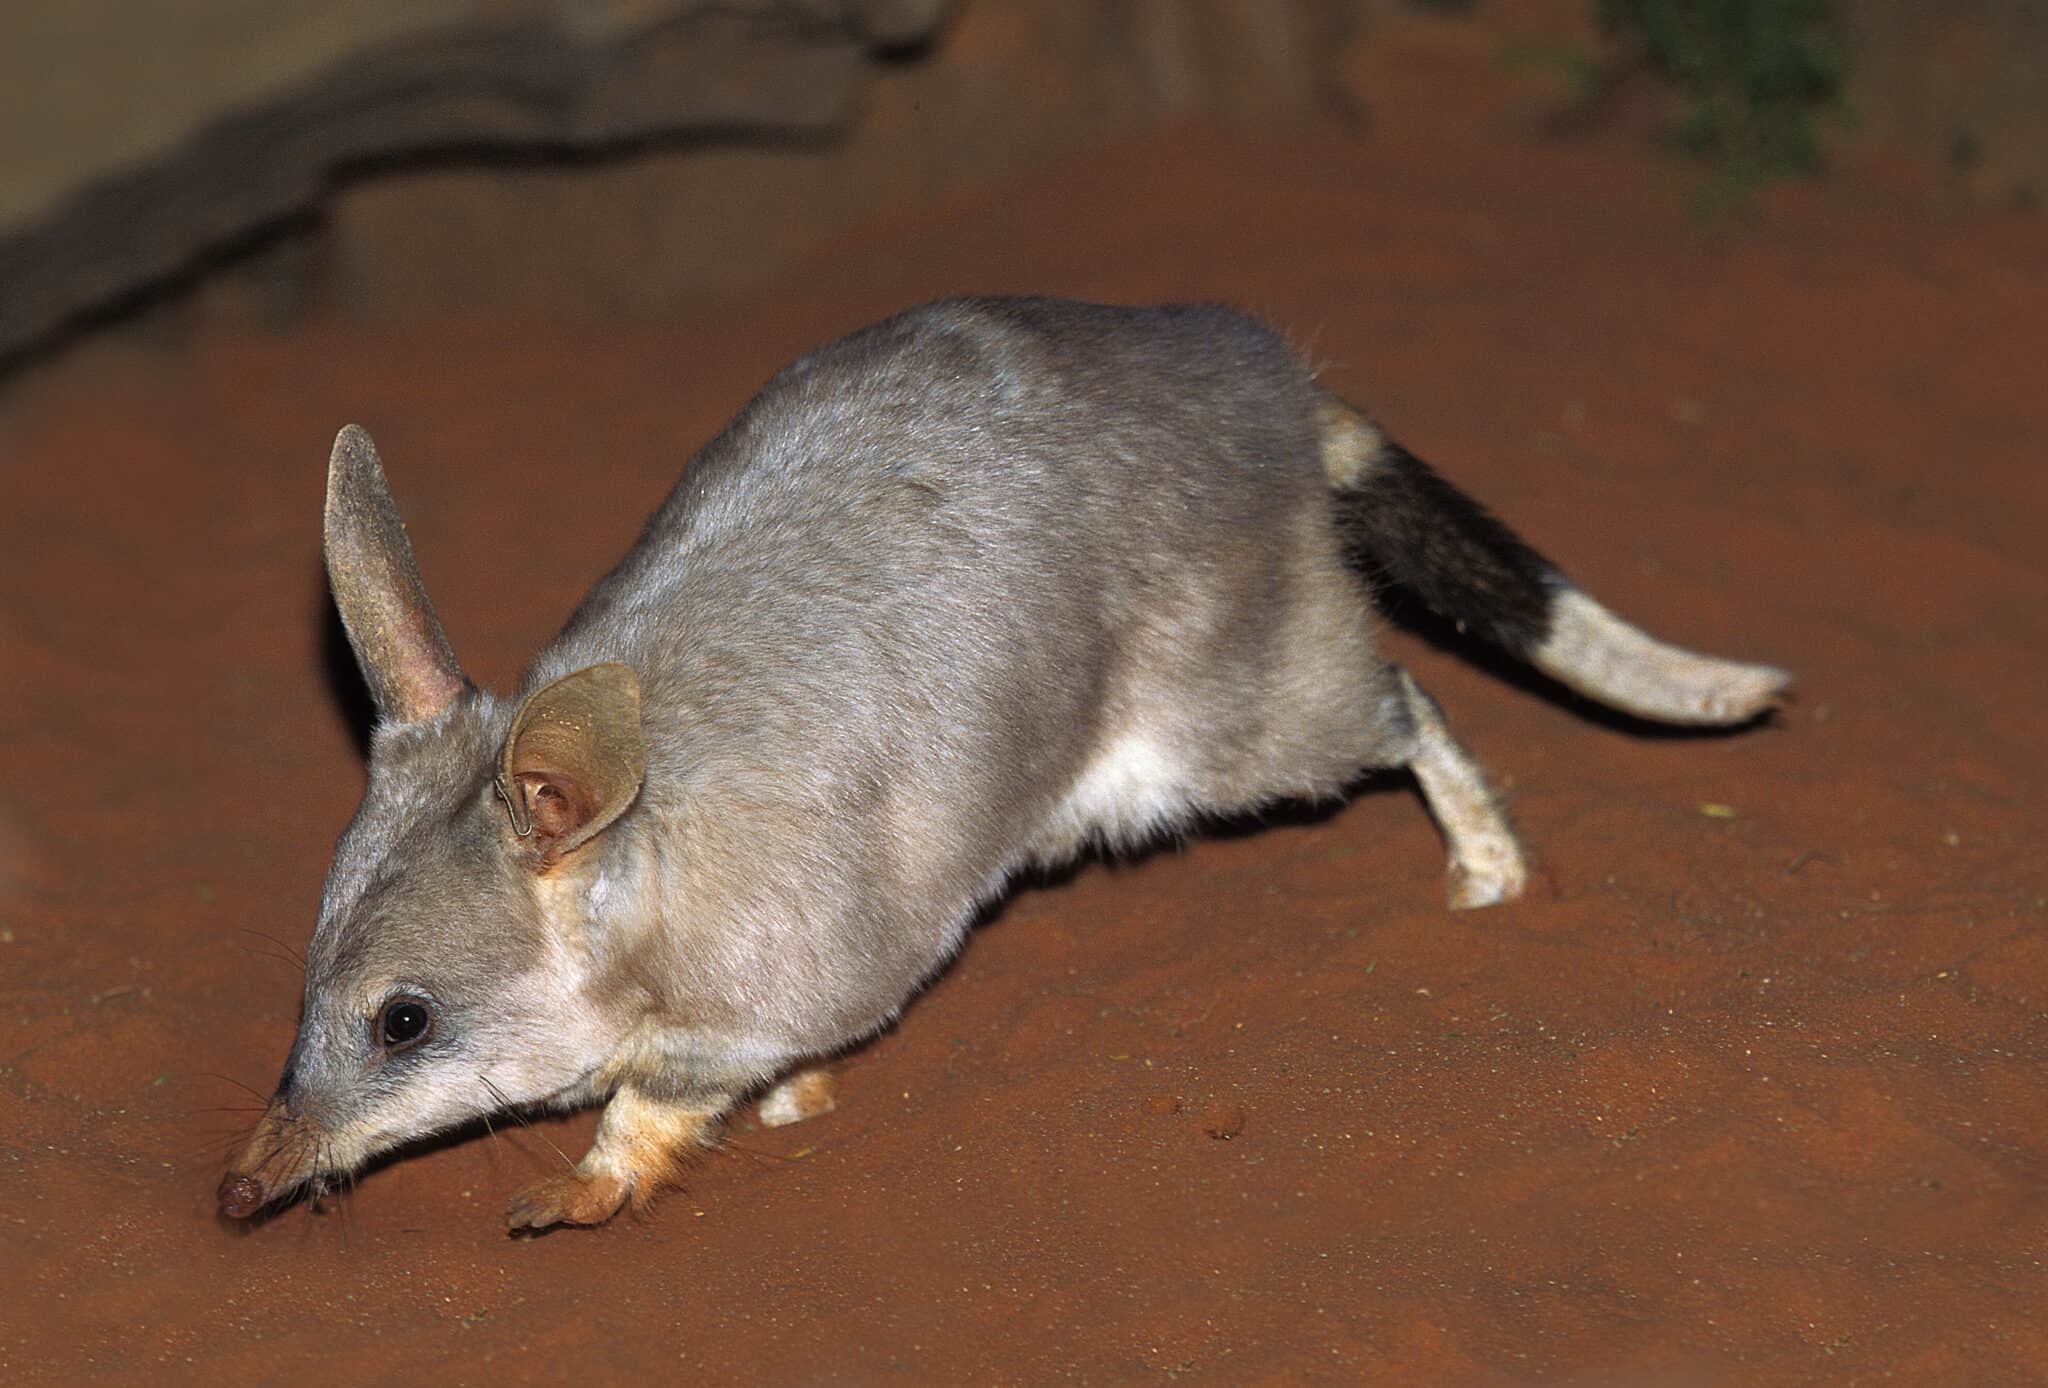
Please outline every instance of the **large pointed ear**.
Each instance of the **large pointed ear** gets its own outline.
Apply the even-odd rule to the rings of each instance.
[[[466,682],[419,577],[413,552],[389,489],[373,442],[363,429],[351,424],[339,431],[330,456],[324,527],[324,551],[329,580],[340,614],[379,715],[402,724],[430,719],[449,707]]]
[[[638,682],[630,667],[608,663],[591,666],[554,681],[528,697],[517,713],[503,751],[498,786],[512,817],[513,827],[522,838],[532,838],[544,858],[553,859],[581,845],[612,823],[638,795],[645,769]]]

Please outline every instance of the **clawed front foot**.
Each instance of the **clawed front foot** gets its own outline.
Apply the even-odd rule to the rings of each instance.
[[[507,1221],[510,1231],[541,1230],[559,1224],[590,1225],[606,1222],[629,1201],[643,1206],[660,1190],[675,1183],[688,1160],[705,1145],[728,1101],[711,1103],[656,1100],[628,1087],[617,1091],[604,1110],[593,1145],[574,1171],[547,1178],[521,1190],[508,1207]]]
[[[557,1224],[592,1225],[605,1222],[623,1206],[633,1191],[632,1181],[614,1174],[587,1177],[576,1171],[545,1178],[522,1189],[511,1201],[507,1214],[508,1227],[513,1231],[545,1229]]]

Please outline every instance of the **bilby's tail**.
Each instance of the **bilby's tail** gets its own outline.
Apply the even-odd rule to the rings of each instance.
[[[1744,722],[1771,707],[1793,677],[1777,667],[1703,655],[1661,642],[1608,611],[1480,505],[1384,434],[1359,411],[1325,395],[1320,418],[1321,451],[1353,561],[1416,593],[1432,610],[1597,701],[1648,719],[1674,724],[1725,725]]]

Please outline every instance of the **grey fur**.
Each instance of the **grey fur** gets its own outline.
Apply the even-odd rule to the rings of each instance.
[[[470,686],[414,722],[384,702],[364,804],[338,846],[308,963],[303,1025],[277,1101],[222,1189],[223,1208],[240,1215],[402,1141],[506,1104],[580,1105],[625,1090],[689,1126],[799,1062],[840,1049],[885,1025],[956,948],[977,907],[1027,863],[1061,861],[1093,841],[1131,845],[1191,815],[1336,794],[1364,768],[1401,766],[1434,749],[1424,789],[1456,782],[1454,840],[1467,860],[1505,863],[1487,883],[1452,884],[1461,905],[1505,899],[1521,888],[1519,849],[1478,774],[1418,690],[1376,653],[1369,595],[1345,564],[1331,490],[1370,470],[1367,443],[1331,462],[1333,419],[1371,428],[1332,402],[1274,332],[1222,307],[1122,309],[1040,300],[965,300],[917,308],[810,354],[784,371],[694,460],[625,560],[597,586],[507,701]],[[521,703],[563,676],[615,661],[637,676],[645,775],[625,812],[578,848],[538,846],[496,778]],[[354,607],[402,614],[418,666],[454,671],[423,591]],[[431,1003],[435,1032],[396,1051],[373,1035],[380,1006],[400,994]],[[579,1173],[623,1170],[627,1188],[655,1180],[603,1137]],[[374,631],[355,637],[366,663],[393,644]],[[520,1208],[515,1223],[589,1217]],[[336,445],[360,456],[368,438],[351,429]],[[384,564],[403,589],[411,554]],[[338,592],[366,586],[353,571],[334,575]],[[373,690],[402,682],[372,667]]]

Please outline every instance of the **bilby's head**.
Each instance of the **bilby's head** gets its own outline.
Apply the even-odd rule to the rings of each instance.
[[[597,988],[582,921],[591,892],[602,890],[607,830],[634,801],[644,772],[637,679],[625,665],[590,665],[537,690],[514,710],[464,679],[426,596],[369,436],[351,426],[338,437],[330,464],[326,525],[326,562],[338,605],[378,711],[365,799],[337,847],[308,957],[301,1026],[274,1097],[219,1187],[221,1211],[237,1219],[352,1170],[382,1151],[506,1106],[538,1102],[577,1088],[614,1048],[630,1021]]]

